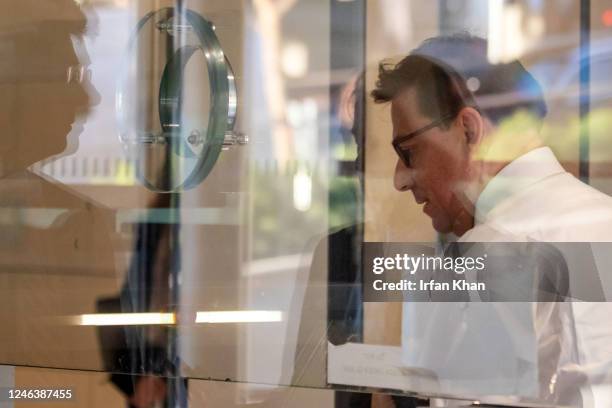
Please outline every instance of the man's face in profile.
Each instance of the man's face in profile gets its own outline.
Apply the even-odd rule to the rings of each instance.
[[[469,151],[466,138],[461,126],[457,125],[458,118],[454,118],[448,128],[434,127],[400,144],[401,149],[409,151],[411,165],[408,166],[398,158],[394,176],[394,187],[401,192],[411,190],[418,204],[424,204],[423,210],[432,220],[434,229],[442,233],[453,232],[458,219],[465,211],[459,197],[464,186],[469,165]],[[391,102],[391,115],[393,127],[393,139],[409,134],[429,125],[438,118],[429,118],[420,112],[416,89],[410,88],[399,93]]]
[[[86,27],[85,17],[72,0],[56,1],[48,16],[42,16],[31,8],[36,7],[37,3],[25,2],[15,6],[24,25],[31,29],[19,31],[0,17],[0,44],[3,50],[10,53],[9,62],[5,62],[0,73],[0,83],[5,99],[1,104],[0,123],[0,157],[15,161],[14,166],[24,168],[35,162],[61,153],[65,150],[68,136],[75,139],[81,131],[80,120],[98,100],[98,95],[89,82],[86,66],[89,62],[85,50],[80,41],[80,33],[74,33],[74,26]]]

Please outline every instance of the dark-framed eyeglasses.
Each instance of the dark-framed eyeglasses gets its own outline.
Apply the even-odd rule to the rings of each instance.
[[[407,167],[411,167],[410,154],[410,148],[402,147],[401,144],[408,140],[413,138],[429,130],[440,126],[449,120],[454,118],[458,113],[452,113],[443,116],[429,124],[423,127],[405,135],[398,136],[392,141],[392,145],[398,156],[403,163]]]

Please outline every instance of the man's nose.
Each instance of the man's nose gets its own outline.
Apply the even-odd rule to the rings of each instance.
[[[71,94],[69,97],[73,108],[77,111],[80,116],[85,116],[89,115],[94,107],[100,104],[101,100],[101,96],[93,85],[89,83],[83,83],[74,86],[71,90]]]
[[[395,189],[401,192],[407,191],[413,188],[414,182],[414,170],[409,168],[399,159],[396,164],[394,176],[394,185]]]
[[[87,81],[82,85],[82,89],[85,95],[83,96],[87,99],[86,103],[90,109],[100,104],[102,98],[100,94],[96,88],[91,82]]]

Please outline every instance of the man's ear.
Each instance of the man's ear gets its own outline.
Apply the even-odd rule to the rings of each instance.
[[[484,136],[485,128],[484,120],[480,113],[474,107],[463,107],[458,115],[459,123],[466,137],[467,143],[470,145],[478,145]]]

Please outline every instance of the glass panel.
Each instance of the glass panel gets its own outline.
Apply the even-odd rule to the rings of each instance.
[[[0,131],[0,365],[94,371],[114,385],[113,404],[202,405],[202,394],[218,392],[210,404],[275,404],[296,397],[335,406],[416,406],[447,399],[522,406],[609,406],[612,385],[609,313],[612,228],[609,123],[612,10],[605,1],[445,0],[425,2],[313,0],[196,1],[145,0],[14,0],[0,18]],[[392,146],[392,139],[415,134]]]
[[[594,1],[591,7],[590,48],[590,112],[588,118],[588,127],[590,150],[589,165],[591,184],[600,190],[608,194],[612,194],[610,163],[612,155],[609,133],[604,130],[608,128],[607,124],[611,117],[610,112],[612,105],[610,82],[608,73],[612,65],[612,54],[608,43],[612,24],[612,7],[606,2]]]

